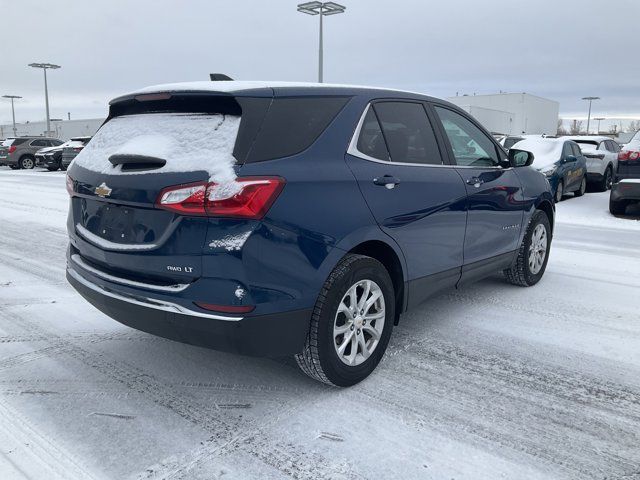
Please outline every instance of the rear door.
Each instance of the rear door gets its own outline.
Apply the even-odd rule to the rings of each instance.
[[[464,262],[463,277],[484,276],[484,269],[494,269],[493,263],[510,260],[510,254],[518,248],[524,213],[522,187],[519,179],[513,169],[504,163],[505,154],[495,143],[489,134],[485,133],[471,118],[442,105],[434,105],[434,110],[440,121],[439,125],[447,139],[449,153],[456,164],[456,170],[463,179],[468,199],[468,211],[467,226],[464,247]]]
[[[409,288],[409,303],[416,304],[438,289],[453,285],[459,280],[466,219],[466,191],[461,179],[455,170],[444,162],[437,136],[423,103],[410,101],[377,101],[367,107],[350,146],[346,159],[373,214],[381,229],[395,240],[405,255],[410,283]]]

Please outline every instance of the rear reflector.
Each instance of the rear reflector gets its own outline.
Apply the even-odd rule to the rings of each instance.
[[[201,308],[212,311],[227,313],[234,313],[238,314],[243,313],[248,313],[254,310],[255,306],[251,305],[243,306],[221,305],[205,303],[201,302],[194,302],[194,304]]]
[[[282,190],[285,183],[284,179],[277,177],[241,177],[228,184],[207,183],[206,182],[168,187],[162,190],[156,202],[156,207],[187,215],[260,219],[265,215]]]

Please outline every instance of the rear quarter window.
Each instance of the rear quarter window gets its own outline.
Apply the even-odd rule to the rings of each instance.
[[[294,98],[274,98],[268,110],[247,157],[246,163],[256,162],[285,157],[297,154],[311,146],[341,110],[351,97],[296,97]]]

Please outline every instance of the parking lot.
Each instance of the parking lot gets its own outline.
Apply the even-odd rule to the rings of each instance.
[[[607,192],[566,199],[558,205],[556,230],[546,277],[536,287],[524,289],[508,285],[499,276],[458,291],[448,291],[403,316],[394,331],[387,355],[373,375],[357,386],[343,390],[322,386],[298,372],[292,361],[246,358],[172,342],[124,327],[95,310],[69,287],[65,280],[67,194],[63,172],[0,170],[0,247],[3,260],[0,272],[0,468],[5,478],[262,478],[363,478],[470,479],[523,478],[640,479],[640,261],[640,220],[610,216]]]

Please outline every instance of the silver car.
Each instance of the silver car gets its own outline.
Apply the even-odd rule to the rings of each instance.
[[[574,136],[566,138],[574,141],[579,144],[581,150],[587,161],[587,179],[589,183],[595,185],[599,191],[605,191],[611,188],[618,163],[618,153],[621,151],[619,145],[608,136]]]

